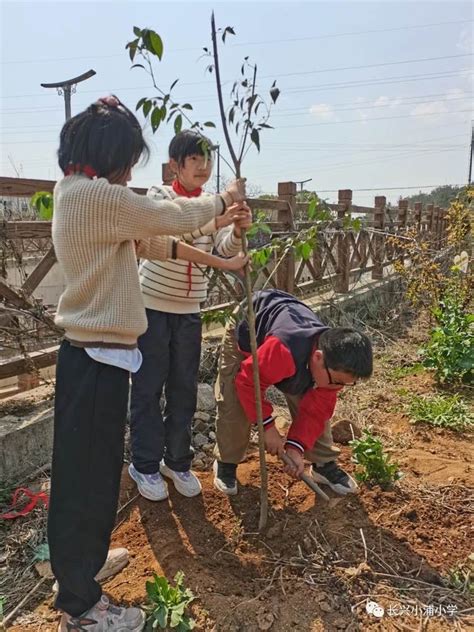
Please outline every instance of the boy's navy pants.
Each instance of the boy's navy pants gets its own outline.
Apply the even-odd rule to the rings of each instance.
[[[138,340],[138,345],[143,357],[143,362],[139,371],[132,375],[131,408],[131,419],[130,424],[133,461],[135,468],[140,472],[146,474],[157,473],[162,458],[170,469],[183,472],[190,469],[194,451],[191,446],[191,429],[193,416],[196,408],[197,384],[201,347],[201,320],[199,314],[174,314],[147,309],[148,329]],[[161,409],[160,400],[163,392],[165,396],[164,412]]]
[[[90,358],[84,350],[62,341],[57,364],[51,490],[48,523],[48,535],[52,569],[60,585],[55,606],[73,616],[80,616],[101,598],[102,590],[94,578],[106,561],[112,529],[115,523],[123,459],[124,433],[127,410],[129,373],[122,369],[97,362]]]

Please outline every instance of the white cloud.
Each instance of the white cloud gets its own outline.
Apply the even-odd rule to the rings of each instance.
[[[456,45],[458,49],[464,52],[469,53],[473,53],[473,47],[472,32],[471,28],[467,27],[463,27],[459,34],[458,41]]]
[[[449,111],[446,104],[440,101],[434,101],[432,102],[422,103],[417,105],[412,109],[410,113],[414,116],[422,117],[427,116],[434,119],[436,118],[436,114],[440,115]]]
[[[389,97],[385,96],[379,96],[374,102],[374,106],[379,107],[385,107],[389,105],[390,105],[390,101]]]
[[[338,120],[336,115],[333,110],[332,106],[324,103],[318,103],[320,104],[315,104],[311,106],[309,110],[310,114],[314,116],[319,119],[327,121],[332,120]]]

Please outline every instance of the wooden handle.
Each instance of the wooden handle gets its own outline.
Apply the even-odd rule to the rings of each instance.
[[[329,501],[329,498],[311,477],[304,473],[299,477],[305,484],[324,500]],[[294,466],[294,463],[290,457],[284,452],[280,457],[284,463],[290,466]]]

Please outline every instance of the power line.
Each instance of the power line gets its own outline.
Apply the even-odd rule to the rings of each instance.
[[[264,76],[259,77],[259,79],[266,78],[274,78],[304,75],[325,72],[333,72],[343,70],[349,70],[370,68],[388,66],[412,63],[418,63],[428,61],[434,61],[471,56],[467,53],[465,54],[427,58],[422,58],[410,60],[404,60],[357,66],[352,66],[336,68],[317,69],[312,71],[306,71]],[[11,95],[3,96],[0,98],[22,98],[38,96],[47,96],[47,95],[35,93],[37,94],[19,95]],[[117,88],[112,88],[110,89],[116,91],[125,90],[133,90],[150,89],[149,85],[140,87],[132,88],[127,87]],[[185,85],[202,85],[203,81],[188,83]],[[224,84],[229,84],[232,82],[228,81]],[[89,93],[97,91],[94,90],[90,90]],[[85,91],[82,92],[84,95]]]
[[[23,130],[40,129],[56,129],[62,125],[62,122],[57,124],[45,125],[38,124],[34,125],[10,126],[6,126],[0,127],[0,130],[14,130],[21,130],[15,133],[23,133]],[[315,115],[311,112],[311,108],[306,107],[306,109],[296,108],[278,111],[277,113],[272,114],[272,119],[275,117],[282,117],[301,116],[305,114],[310,115]],[[373,109],[381,109],[392,106],[390,102],[385,104],[363,106],[359,105],[349,108],[337,108],[333,109],[327,114]],[[436,103],[441,103],[462,100],[468,100],[472,97],[466,96],[436,100]],[[430,101],[421,101],[417,102],[403,103],[396,104],[396,108],[405,105],[410,106],[428,104],[433,103]],[[204,118],[209,118],[213,115],[203,115]],[[439,112],[439,114],[449,113],[447,112]]]
[[[432,189],[444,186],[459,187],[465,186],[462,184],[434,184],[432,185],[403,186],[391,187],[385,187],[385,186],[370,188],[352,188],[351,190],[354,192],[368,192],[377,191],[400,190],[409,190],[429,188]],[[328,190],[324,190],[318,189],[317,191],[320,193],[331,193],[338,192],[338,189]]]
[[[469,95],[454,97],[446,97],[446,90],[445,92],[406,96],[388,97],[386,94],[387,98],[401,99],[401,103],[396,103],[397,106],[410,105],[413,100],[442,97],[446,98],[436,100],[440,101],[449,101],[461,99],[469,99],[473,97]],[[26,109],[6,108],[1,109],[2,114],[20,114],[50,112],[57,112],[62,111],[62,108],[54,106],[50,106],[43,108],[30,108]],[[282,113],[299,111],[303,113],[308,111],[308,107],[300,107],[296,108],[278,109],[276,112],[272,113],[272,117]],[[375,107],[387,107],[393,105],[392,102],[376,105],[363,105],[361,102],[357,109],[367,109]],[[330,107],[335,107],[349,105],[354,105],[355,100],[336,103],[324,103]]]
[[[466,24],[474,20],[465,19],[467,20],[461,20],[441,22],[425,24],[409,25],[384,29],[375,29],[336,33],[315,35],[304,37],[282,39],[270,40],[261,40],[253,42],[236,42],[228,46],[231,48],[252,45],[263,45],[276,43],[277,44],[295,42],[301,42],[322,39],[329,39],[337,37],[382,33],[435,27],[449,25]],[[123,57],[125,55],[119,53],[111,55],[95,55],[72,57],[38,59],[18,60],[4,60],[0,62],[2,65],[33,63],[42,63],[83,60],[92,59],[96,60]],[[181,52],[197,50],[201,51],[201,47],[188,47],[186,48],[169,49],[169,53]]]
[[[327,125],[331,125],[351,123],[370,122],[385,120],[405,119],[410,118],[415,119],[428,116],[443,116],[462,113],[472,113],[472,109],[459,110],[448,112],[438,113],[440,112],[424,113],[420,115],[416,114],[388,116],[372,118],[356,119],[351,119],[343,121],[328,121],[320,123],[314,123],[294,125],[284,126],[279,126],[279,129],[289,129],[311,127]]]
[[[274,75],[261,76],[259,79],[266,78],[272,78],[298,76],[327,72],[331,72],[351,70],[357,70],[369,68],[383,67],[413,63],[421,63],[429,61],[438,61],[447,59],[451,59],[463,57],[470,57],[472,53],[462,53],[460,54],[427,58],[420,58],[407,60],[403,60],[391,62],[384,62],[373,64],[367,64],[354,66],[336,67],[322,69],[318,69],[310,71],[303,71]]]

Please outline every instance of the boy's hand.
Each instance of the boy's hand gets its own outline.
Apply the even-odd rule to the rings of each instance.
[[[240,204],[238,216],[234,220],[234,227],[233,231],[235,236],[240,238],[242,229],[248,230],[252,225],[252,213],[250,207],[244,202]]]
[[[284,469],[286,473],[295,478],[299,479],[304,472],[304,460],[303,456],[299,450],[289,447],[286,450],[287,456],[291,459],[294,465],[293,466],[285,465]]]
[[[274,425],[267,430],[265,430],[264,437],[265,448],[268,453],[272,455],[276,455],[280,456],[284,451],[284,439]]]
[[[241,269],[249,262],[249,257],[240,252],[239,254],[233,257],[226,259],[222,259],[221,269],[228,270],[236,271]]]
[[[216,226],[219,229],[223,227],[231,225],[233,223],[239,223],[244,221],[248,221],[248,216],[250,212],[250,224],[251,222],[251,212],[248,206],[244,203],[239,203],[230,205],[223,214],[215,218]]]
[[[245,186],[246,180],[245,178],[239,178],[230,183],[222,195],[228,207],[231,203],[236,203],[244,201],[246,197],[246,190]]]

